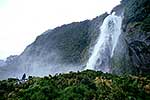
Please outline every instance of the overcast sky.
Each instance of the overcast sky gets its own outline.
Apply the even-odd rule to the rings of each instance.
[[[65,24],[76,21],[81,21],[86,19],[90,19],[100,15],[101,14],[107,11],[108,12],[115,6],[120,3],[120,0],[0,0],[0,59],[4,59],[10,55],[14,55],[19,54],[25,49],[25,47],[34,41],[36,37],[46,30],[48,29],[52,29],[63,24]]]

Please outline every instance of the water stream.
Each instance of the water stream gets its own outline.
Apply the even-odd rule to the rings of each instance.
[[[96,70],[100,70],[104,72],[110,72],[111,64],[110,65],[110,60],[114,53],[115,48],[119,37],[121,33],[121,29],[122,19],[120,16],[117,16],[113,14],[112,14],[108,16],[104,19],[102,26],[100,28],[101,31],[96,43],[92,52],[92,54],[89,59],[85,68],[86,69]]]

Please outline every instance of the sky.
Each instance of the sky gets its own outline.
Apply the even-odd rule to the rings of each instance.
[[[26,46],[30,44],[35,40],[37,36],[41,34],[45,31],[49,29],[52,29],[58,26],[59,26],[73,22],[82,21],[87,19],[91,19],[95,17],[100,15],[105,12],[110,12],[111,9],[120,3],[120,0],[0,0],[0,59],[7,59],[5,58],[11,55],[19,55],[24,50]]]

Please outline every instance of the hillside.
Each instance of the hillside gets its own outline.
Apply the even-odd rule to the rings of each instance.
[[[26,49],[18,56],[13,60],[10,60],[13,56],[7,58],[7,65],[2,67],[0,70],[0,79],[5,79],[9,77],[17,77],[22,75],[22,73],[27,73],[31,75],[36,75],[40,76],[44,74],[45,75],[50,74],[48,73],[55,74],[61,72],[67,72],[71,70],[73,71],[82,70],[84,67],[88,59],[89,55],[89,49],[96,43],[94,43],[99,34],[100,30],[99,28],[101,25],[105,17],[109,15],[106,13],[103,14],[91,20],[87,20],[80,22],[74,22],[70,24],[60,26],[55,28],[51,30],[48,30],[41,35],[37,37],[35,41],[33,43],[26,47]]]

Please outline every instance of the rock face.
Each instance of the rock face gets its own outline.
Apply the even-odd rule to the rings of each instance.
[[[123,0],[122,3],[123,5],[124,3],[124,18],[122,28],[122,35],[120,38],[122,42],[120,42],[119,41],[118,46],[116,49],[116,53],[114,58],[113,56],[112,64],[114,69],[114,73],[121,73],[123,72],[122,71],[126,73],[137,73],[137,74],[141,73],[146,74],[146,73],[150,73],[150,9],[150,0]],[[119,71],[116,70],[118,69]],[[120,70],[121,72],[119,72]]]
[[[137,73],[150,73],[150,9],[150,0],[131,0],[130,2],[129,0],[125,6],[125,12],[124,16],[125,16],[124,20],[124,24],[125,24],[123,28],[124,32],[126,36],[126,40],[129,48],[129,55],[132,62],[132,66],[133,66]]]

